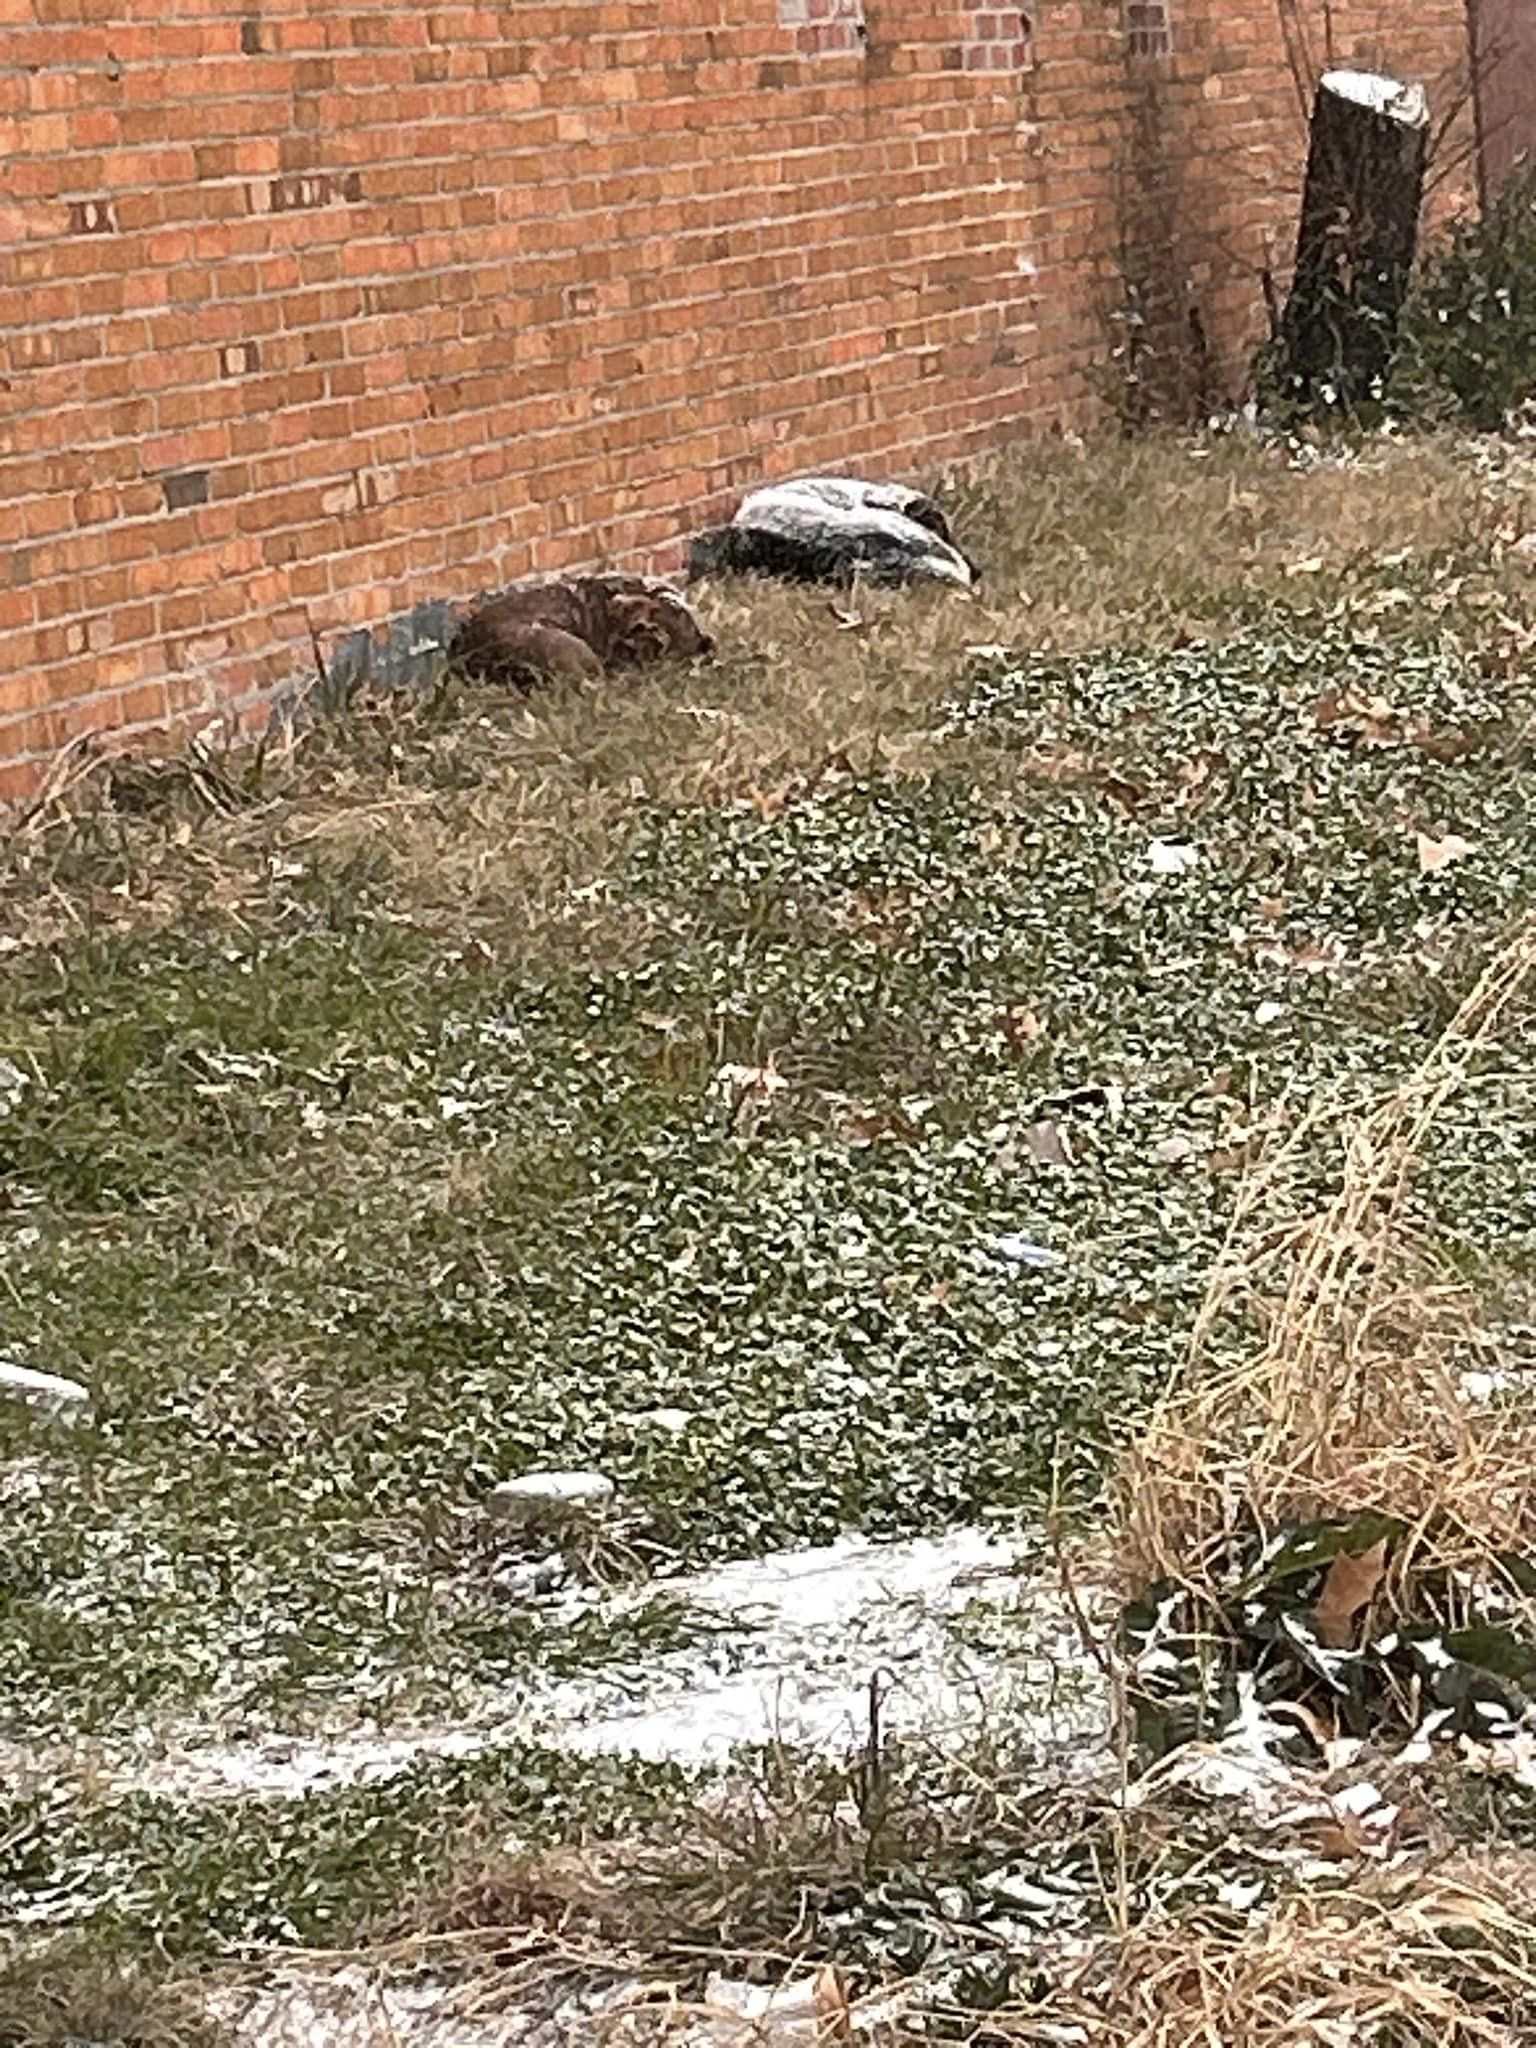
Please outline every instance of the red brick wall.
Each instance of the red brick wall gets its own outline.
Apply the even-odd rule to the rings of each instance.
[[[605,560],[669,563],[679,535],[761,477],[811,465],[928,472],[1021,429],[1089,423],[1128,248],[1169,260],[1198,307],[1221,377],[1234,377],[1259,315],[1258,266],[1287,254],[1304,133],[1281,24],[1299,24],[1322,62],[1321,0],[783,0],[422,0],[0,0],[0,799],[24,791],[59,745],[98,725],[134,729],[247,706],[308,668],[310,624],[325,638],[525,573]],[[1463,0],[1334,2],[1335,58],[1379,59],[1436,82],[1464,60]]]

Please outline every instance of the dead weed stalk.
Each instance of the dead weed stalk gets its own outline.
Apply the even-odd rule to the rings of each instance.
[[[1536,918],[1527,918],[1485,970],[1426,1059],[1395,1091],[1345,1124],[1338,1190],[1319,1214],[1295,1216],[1293,1167],[1338,1112],[1320,1109],[1255,1173],[1245,1191],[1197,1322],[1185,1368],[1122,1463],[1115,1488],[1114,1523],[1121,1574],[1133,1594],[1162,1583],[1213,1597],[1229,1579],[1233,1556],[1296,1526],[1372,1513],[1402,1524],[1388,1590],[1401,1611],[1424,1574],[1496,1573],[1499,1559],[1536,1555],[1536,1423],[1510,1408],[1473,1397],[1465,1374],[1490,1348],[1470,1294],[1412,1226],[1405,1199],[1413,1170],[1435,1125],[1493,1043],[1509,1036],[1536,961]],[[1258,1350],[1235,1365],[1214,1361],[1212,1338],[1236,1313],[1259,1332]]]
[[[1147,1918],[1122,1941],[1098,1946],[1054,1981],[1039,2004],[1004,2020],[999,2030],[1018,2043],[1080,2042],[1098,2048],[1337,2048],[1368,2042],[1410,2048],[1485,2048],[1527,2040],[1536,2009],[1536,1936],[1527,1909],[1532,1876],[1530,1855],[1461,1858],[1436,1870],[1289,1892],[1272,1913],[1255,1918],[1214,1910],[1198,1915]]]

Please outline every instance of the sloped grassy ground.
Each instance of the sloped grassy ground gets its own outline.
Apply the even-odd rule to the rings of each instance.
[[[891,1536],[1090,1498],[1107,1453],[1177,1358],[1246,1162],[1324,1087],[1383,1087],[1415,1062],[1536,877],[1529,585],[1499,554],[1519,493],[1439,448],[1302,473],[1273,451],[1035,452],[961,507],[977,549],[1002,565],[984,608],[874,601],[851,631],[810,595],[721,593],[722,664],[636,693],[523,706],[450,692],[430,707],[363,709],[286,763],[230,764],[215,780],[124,773],[12,844],[0,962],[0,1353],[90,1382],[95,1419],[67,1433],[0,1410],[0,1654],[8,1735],[30,1742],[447,1714],[478,1690],[683,1640],[686,1614],[551,1626],[495,1594],[479,1501],[498,1477],[535,1464],[600,1467],[637,1508],[642,1554],[686,1563],[864,1531]],[[11,1902],[110,1896],[113,1939],[335,1938],[411,1889],[485,1810],[555,1835],[663,1798],[672,1780],[515,1753],[265,1815],[93,1800],[67,1777],[22,1784],[1,1821]],[[1436,1139],[1434,1231],[1468,1271],[1517,1305],[1536,1252],[1536,1112],[1527,1078],[1492,1071]],[[1017,1231],[1066,1255],[1061,1267],[1012,1273],[986,1247]],[[695,1412],[681,1437],[640,1419],[662,1405]]]

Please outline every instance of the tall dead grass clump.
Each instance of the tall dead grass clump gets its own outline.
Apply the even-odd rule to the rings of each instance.
[[[1117,1942],[1100,1946],[1053,1982],[1039,2013],[1005,2021],[1002,2031],[1016,2044],[1079,2042],[1098,2048],[1340,2048],[1349,2043],[1391,2044],[1393,2048],[1506,2048],[1529,2041],[1536,2012],[1536,1934],[1527,1915],[1532,1872],[1529,1852],[1460,1856],[1435,1871],[1389,1872],[1289,1892],[1270,1913],[1255,1917],[1221,1912],[1150,1917]]]
[[[1474,1296],[1415,1227],[1405,1196],[1428,1137],[1494,1045],[1519,1044],[1524,1000],[1536,961],[1536,916],[1527,917],[1488,965],[1427,1057],[1391,1094],[1343,1119],[1341,1173],[1334,1196],[1317,1213],[1298,1213],[1298,1167],[1338,1112],[1318,1111],[1249,1179],[1204,1302],[1185,1365],[1115,1475],[1113,1518],[1120,1573],[1133,1596],[1161,1584],[1211,1598],[1230,1591],[1237,1563],[1288,1529],[1372,1513],[1399,1523],[1386,1592],[1401,1612],[1431,1574],[1504,1579],[1508,1560],[1536,1558],[1536,1417],[1488,1396],[1475,1370],[1497,1361]],[[1252,1335],[1251,1349],[1218,1359],[1211,1338],[1239,1326]]]

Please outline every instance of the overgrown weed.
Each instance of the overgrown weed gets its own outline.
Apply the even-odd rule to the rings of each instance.
[[[1392,1091],[1459,1005],[1531,887],[1531,601],[1518,560],[1498,561],[1520,487],[1443,443],[1312,453],[1219,441],[1023,451],[956,491],[957,517],[991,571],[976,603],[861,595],[853,607],[774,588],[711,591],[721,663],[625,691],[362,704],[283,754],[113,768],[65,793],[5,845],[0,1349],[91,1381],[95,1417],[39,1454],[30,1418],[4,1417],[5,1663],[28,1700],[18,1734],[124,1737],[194,1719],[211,1732],[421,1720],[545,1670],[652,1653],[660,1623],[575,1623],[495,1596],[479,1504],[493,1481],[531,1464],[596,1465],[617,1477],[652,1546],[684,1561],[864,1531],[896,1535],[1092,1495],[1117,1444],[1178,1366],[1252,1162],[1302,1132],[1317,1093]],[[868,1957],[945,1922],[931,1893],[1050,1835],[1018,1782],[890,1794],[876,1856],[850,1781],[812,1775],[656,1870],[648,1909],[711,1940],[841,1950],[859,1894],[918,1870],[919,1908],[897,1897]],[[149,1807],[28,1818],[65,1893],[137,1822],[161,1920],[191,1938],[336,1938],[435,1894],[415,1786],[264,1823]],[[1441,1120],[1413,1246],[1460,1287],[1526,1286],[1536,1255],[1529,1075],[1495,1060]],[[1098,1812],[1086,1869],[1144,1871],[1151,1901],[1183,1852],[1167,1830],[1132,1853]],[[1189,1574],[1225,1524],[1169,1511],[1155,1555]],[[1068,1257],[1021,1280],[988,1247],[1022,1230]],[[1359,1332],[1361,1368],[1401,1340],[1381,1305]],[[1306,1151],[1296,1199],[1324,1198],[1328,1160]],[[681,1435],[646,1428],[662,1405],[691,1411]],[[742,1116],[739,1071],[766,1079]],[[1265,1532],[1298,1503],[1265,1499]]]
[[[220,2048],[227,2038],[206,2010],[204,2000],[188,1981],[159,1970],[103,1958],[84,1940],[14,1954],[0,1962],[0,2048],[158,2048]]]
[[[1159,1582],[1214,1590],[1244,1547],[1263,1548],[1296,1529],[1371,1513],[1400,1526],[1385,1587],[1398,1615],[1422,1614],[1424,1582],[1502,1577],[1504,1561],[1536,1557],[1536,1436],[1521,1403],[1488,1398],[1482,1382],[1499,1379],[1500,1338],[1481,1326],[1477,1295],[1445,1267],[1410,1206],[1410,1188],[1431,1135],[1461,1092],[1507,1048],[1516,1060],[1532,1017],[1528,984],[1536,962],[1536,929],[1527,920],[1491,961],[1422,1065],[1378,1105],[1344,1113],[1341,1133],[1321,1114],[1301,1126],[1246,1187],[1194,1333],[1191,1363],[1127,1458],[1114,1516],[1128,1588],[1137,1597]],[[1296,1215],[1293,1175],[1298,1151],[1328,1143],[1343,1156],[1339,1188],[1321,1213]],[[1218,1332],[1231,1350],[1233,1316],[1258,1324],[1258,1351],[1234,1364],[1207,1351]]]

